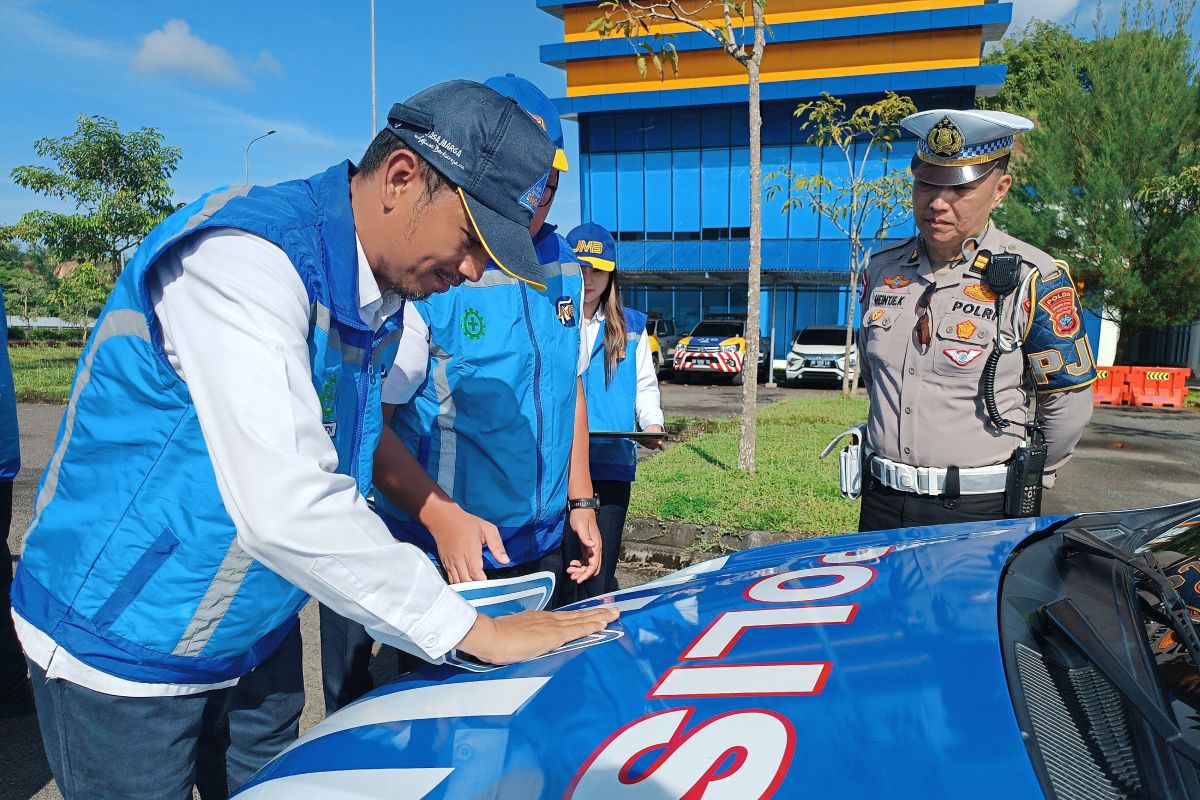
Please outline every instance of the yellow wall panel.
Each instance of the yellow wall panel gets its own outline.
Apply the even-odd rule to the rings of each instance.
[[[776,25],[794,22],[862,16],[975,5],[983,5],[984,0],[769,0],[766,7],[766,23]],[[598,34],[586,31],[587,25],[601,13],[599,7],[590,5],[563,8],[565,42],[583,41],[598,38]],[[690,32],[694,29],[681,22],[651,26],[653,31],[661,33],[675,33]],[[708,19],[718,20],[721,16],[721,3],[716,3],[702,15]]]
[[[798,42],[767,43],[762,68],[762,82],[768,82],[972,66],[980,64],[982,33],[978,28],[943,30]],[[567,63],[567,95],[572,97],[611,93],[667,90],[746,84],[746,71],[726,53],[716,50],[680,53],[680,75],[660,81],[651,65],[646,79],[641,78],[633,55]]]

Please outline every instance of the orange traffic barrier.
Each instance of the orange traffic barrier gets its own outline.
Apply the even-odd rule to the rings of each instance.
[[[1167,407],[1165,406],[1182,407],[1188,391],[1186,382],[1191,373],[1190,368],[1132,367],[1127,381],[1130,389],[1131,405],[1138,406]]]
[[[1128,383],[1128,378],[1131,368],[1124,366],[1097,366],[1097,378],[1093,385],[1093,404],[1102,404],[1124,405],[1130,403],[1130,387]]]

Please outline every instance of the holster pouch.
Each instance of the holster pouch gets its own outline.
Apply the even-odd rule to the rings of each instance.
[[[849,442],[839,452],[839,489],[842,496],[848,499],[858,499],[862,492],[862,475],[864,463],[864,447],[866,424],[864,423],[849,428],[836,436],[821,453],[820,458],[824,459],[834,450],[843,439],[849,438]]]

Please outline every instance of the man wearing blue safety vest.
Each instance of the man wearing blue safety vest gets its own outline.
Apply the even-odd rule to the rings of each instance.
[[[554,149],[539,127],[511,101],[478,83],[451,80],[396,105],[357,168],[345,161],[307,180],[213,192],[182,208],[151,232],[119,280],[83,353],[55,447],[39,488],[29,535],[12,593],[17,630],[29,661],[44,741],[54,776],[66,798],[189,798],[196,778],[201,726],[217,716],[224,728],[222,791],[236,788],[295,737],[302,703],[297,614],[309,594],[363,624],[381,641],[410,642],[432,659],[454,648],[495,663],[522,660],[603,627],[612,613],[524,614],[491,621],[448,588],[419,549],[396,542],[365,502],[381,422],[379,396],[383,367],[391,363],[401,329],[401,304],[481,277],[486,253],[523,280],[544,280],[525,230],[544,188]]]
[[[415,304],[405,319],[405,336],[382,394],[386,421],[375,462],[376,508],[396,538],[417,545],[442,566],[451,583],[547,571],[580,582],[596,574],[602,558],[588,462],[587,414],[580,377],[589,365],[578,319],[583,300],[581,267],[571,248],[546,220],[561,173],[567,169],[560,121],[553,102],[529,81],[510,74],[489,79],[485,84],[517,102],[548,135],[556,148],[554,165],[529,230],[545,278],[539,286],[517,280],[491,261],[480,281]],[[371,642],[363,629],[322,607],[322,662],[327,714],[373,688],[369,666]],[[568,516],[581,544],[573,549],[580,556],[564,566],[561,547]]]

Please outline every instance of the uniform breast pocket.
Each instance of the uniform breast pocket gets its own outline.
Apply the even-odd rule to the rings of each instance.
[[[897,315],[895,311],[879,308],[866,311],[862,325],[863,347],[867,357],[874,363],[883,364],[888,363],[890,351],[903,353],[903,347],[897,348],[888,346],[888,342],[893,336],[901,335],[899,331],[892,330]]]
[[[981,371],[992,346],[995,333],[994,323],[966,319],[952,320],[941,324],[936,331],[932,345],[934,352],[933,372],[945,376],[964,375],[978,375]]]

